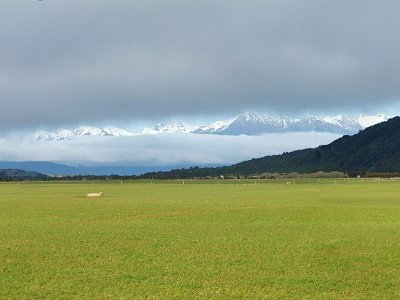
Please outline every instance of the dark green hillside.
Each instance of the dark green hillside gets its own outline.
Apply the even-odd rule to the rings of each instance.
[[[182,178],[227,175],[241,175],[258,174],[266,172],[296,172],[307,173],[321,171],[366,172],[400,172],[400,117],[395,117],[379,124],[370,127],[353,136],[344,136],[335,141],[330,144],[311,149],[300,150],[279,155],[267,156],[260,158],[242,162],[228,167],[214,168],[194,168],[177,170],[173,170],[169,172],[147,173],[143,177],[152,178]]]
[[[48,178],[48,176],[37,172],[32,171],[28,171],[17,169],[0,169],[0,180],[35,180]]]
[[[313,149],[301,150],[274,156],[269,156],[244,162],[231,166],[231,169],[237,172],[245,174],[263,172],[267,171],[272,172],[290,172],[294,171],[301,172],[330,171],[361,172],[400,172],[400,117],[396,117],[387,121],[368,128],[353,136],[344,136],[328,145],[321,146]]]

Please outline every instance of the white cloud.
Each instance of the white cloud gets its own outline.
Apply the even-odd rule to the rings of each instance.
[[[230,164],[253,158],[269,155],[326,144],[341,136],[336,133],[315,133],[288,133],[268,134],[260,136],[224,136],[188,134],[178,135],[171,134],[150,136],[120,137],[82,137],[69,141],[38,142],[33,140],[13,137],[0,139],[0,161],[48,161],[87,165],[119,165],[152,166],[179,165],[193,166],[197,164]]]

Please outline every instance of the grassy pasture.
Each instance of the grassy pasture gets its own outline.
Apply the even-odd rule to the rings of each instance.
[[[204,298],[229,299],[299,298],[314,299],[389,299],[400,298],[400,182],[365,182],[304,180],[289,184],[284,181],[200,182],[182,181],[146,182],[42,183],[0,184],[0,299],[55,298],[183,299]],[[103,198],[85,198],[86,192],[105,192]]]

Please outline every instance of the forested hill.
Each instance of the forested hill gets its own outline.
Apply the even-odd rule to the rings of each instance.
[[[37,180],[44,179],[48,178],[48,176],[37,172],[32,171],[28,171],[17,169],[0,169],[0,180]]]
[[[361,172],[400,172],[400,117],[395,117],[386,121],[367,128],[352,136],[344,136],[327,145],[316,147],[318,148],[299,150],[279,155],[267,156],[260,158],[242,162],[228,167],[212,168],[194,168],[174,170],[167,172],[159,172],[147,173],[141,176],[147,178],[185,178],[226,175],[241,175],[260,174],[266,172],[276,172],[280,173],[291,172],[311,173],[312,172],[322,171]]]

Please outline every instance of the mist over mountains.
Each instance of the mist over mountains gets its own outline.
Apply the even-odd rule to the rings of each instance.
[[[374,115],[370,116],[364,115],[355,116],[345,115],[330,116],[321,118],[314,116],[298,119],[272,116],[262,113],[250,112],[245,113],[226,120],[219,121],[206,125],[194,125],[178,122],[166,124],[159,123],[152,128],[144,128],[143,130],[136,132],[114,127],[110,127],[100,128],[88,126],[84,126],[74,130],[64,129],[49,131],[40,131],[35,133],[34,138],[38,141],[65,140],[69,140],[79,136],[113,136],[124,137],[144,135],[169,134],[184,134],[188,133],[197,134],[226,135],[247,135],[251,136],[269,133],[300,132],[325,132],[341,134],[354,134],[368,127],[387,120],[390,117],[383,114]]]

